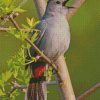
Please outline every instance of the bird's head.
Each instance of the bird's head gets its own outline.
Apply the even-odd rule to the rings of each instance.
[[[70,0],[49,0],[47,4],[47,8],[49,12],[53,12],[58,13],[64,15],[66,15],[68,11],[69,8],[75,8],[73,7],[66,7],[66,3]]]

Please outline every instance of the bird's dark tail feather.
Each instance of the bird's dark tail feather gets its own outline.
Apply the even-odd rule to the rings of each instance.
[[[28,84],[27,95],[27,100],[45,100],[45,96],[44,95],[42,86],[43,82],[44,81],[36,82],[31,82],[34,80],[32,77],[30,80],[29,86]],[[35,80],[37,80],[36,78]],[[31,81],[31,80],[32,80],[32,81]]]

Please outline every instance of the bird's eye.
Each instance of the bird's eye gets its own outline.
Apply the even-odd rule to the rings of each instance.
[[[55,3],[60,4],[60,2],[58,1]]]

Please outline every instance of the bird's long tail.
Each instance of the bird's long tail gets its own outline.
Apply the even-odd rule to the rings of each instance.
[[[42,81],[39,83],[29,83],[27,92],[27,96],[28,100],[45,100],[45,93],[44,95],[45,92],[43,90],[43,86],[44,82],[43,84]]]
[[[34,78],[30,78],[29,85],[28,86],[26,96],[27,94],[27,99],[25,100],[46,100],[46,94],[47,96],[46,89],[46,80],[44,74],[45,69],[46,65],[47,64],[43,65],[42,65],[38,67],[36,64],[35,66],[37,66],[36,69],[32,69],[33,73],[35,77]],[[32,67],[34,68],[36,67]]]

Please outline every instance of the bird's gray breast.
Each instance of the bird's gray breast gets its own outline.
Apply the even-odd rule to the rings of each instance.
[[[45,55],[51,59],[52,59],[56,60],[61,54],[66,52],[69,46],[70,42],[70,32],[69,25],[66,19],[64,18],[59,18],[59,20],[56,19],[56,17],[54,17],[46,19],[47,25],[47,29],[46,29],[44,37],[45,37],[44,50]]]

